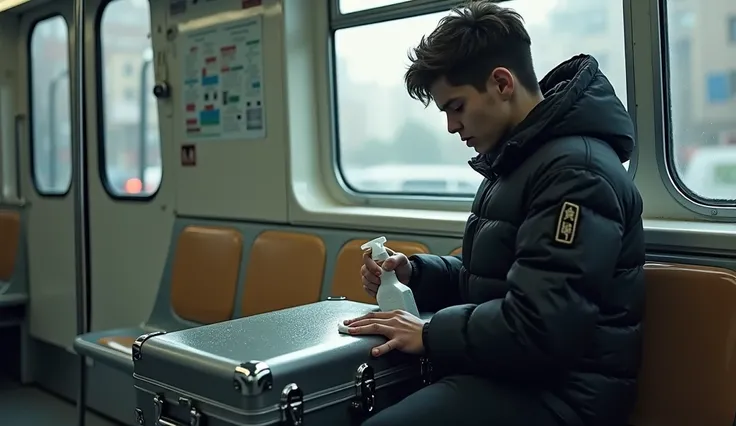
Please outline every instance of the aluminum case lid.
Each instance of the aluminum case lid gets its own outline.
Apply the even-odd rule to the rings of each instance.
[[[344,300],[329,300],[311,304],[169,333],[152,336],[140,344],[134,355],[134,377],[137,387],[146,387],[146,383],[168,389],[201,402],[206,402],[248,415],[260,416],[279,409],[282,390],[292,383],[296,384],[304,394],[305,405],[311,406],[329,404],[348,399],[355,394],[356,371],[366,362],[372,369],[378,383],[402,381],[419,375],[419,358],[396,351],[378,358],[372,356],[369,351],[387,340],[381,336],[353,336],[338,333],[337,323],[377,310],[377,306]]]

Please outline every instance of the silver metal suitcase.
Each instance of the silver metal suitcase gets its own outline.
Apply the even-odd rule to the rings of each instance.
[[[377,306],[342,300],[330,300],[171,333],[158,332],[140,336],[133,346],[134,375],[137,403],[135,412],[137,424],[150,426],[301,425],[318,425],[331,426],[359,424],[372,414],[396,402],[422,385],[427,378],[425,364],[417,357],[395,351],[378,358],[372,357],[369,350],[387,340],[380,336],[351,336],[338,333],[337,322],[376,310]]]

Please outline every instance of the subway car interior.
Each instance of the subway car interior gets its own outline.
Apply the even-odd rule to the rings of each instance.
[[[195,328],[340,298],[376,305],[360,286],[361,244],[385,234],[388,248],[407,254],[458,255],[472,199],[483,178],[467,165],[474,152],[448,131],[446,119],[432,104],[427,108],[408,96],[403,78],[408,53],[459,1],[439,0],[0,0],[0,135],[0,425],[195,425],[194,420],[144,419],[134,387],[134,356],[139,336]],[[537,77],[580,52],[594,56],[635,123],[636,153],[624,166],[642,195],[647,258],[643,358],[631,426],[731,426],[736,412],[736,35],[736,2],[729,0],[500,0],[521,14],[530,34]]]

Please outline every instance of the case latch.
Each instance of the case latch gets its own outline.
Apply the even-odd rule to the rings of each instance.
[[[357,370],[355,378],[356,394],[351,404],[354,411],[358,414],[365,416],[372,414],[375,406],[375,389],[374,368],[365,363],[362,363]]]
[[[303,420],[304,409],[303,404],[303,391],[294,383],[290,383],[282,390],[280,403],[281,415],[281,420],[285,426],[303,426]]]
[[[164,409],[165,401],[163,395],[156,395],[154,398],[154,407],[155,415],[154,426],[200,426],[202,418],[201,414],[193,404],[193,402],[187,398],[179,398],[179,405],[185,406],[188,410],[189,418],[187,422],[180,422],[171,418],[165,417]]]
[[[134,342],[132,348],[132,357],[133,361],[141,360],[142,356],[142,346],[149,338],[160,335],[166,334],[166,331],[157,331],[145,334],[138,337]]]
[[[432,383],[432,365],[429,359],[425,357],[420,357],[420,375],[423,385],[428,385]]]

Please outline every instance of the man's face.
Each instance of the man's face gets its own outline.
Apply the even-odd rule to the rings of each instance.
[[[512,125],[511,118],[511,102],[514,89],[514,78],[506,68],[495,68],[488,78],[485,91],[481,92],[471,85],[451,86],[443,76],[432,85],[430,92],[438,108],[446,114],[448,132],[453,134],[457,133],[467,146],[473,148],[481,154],[490,152],[500,141]]]

